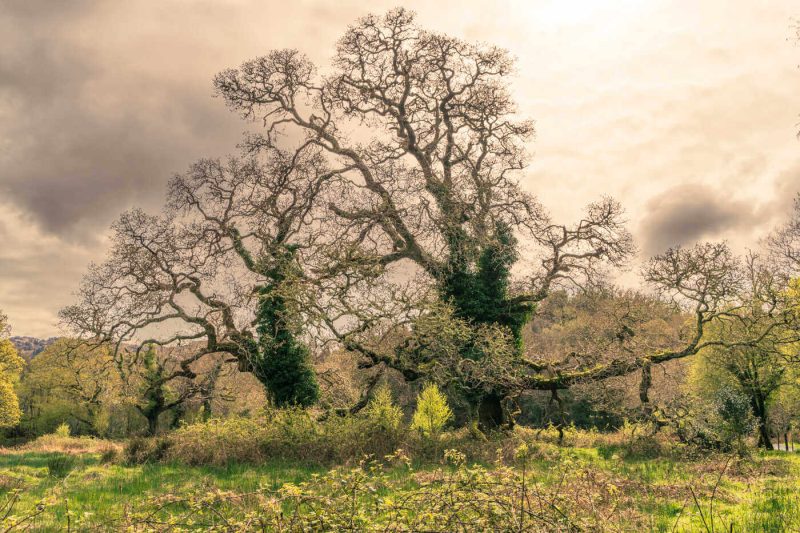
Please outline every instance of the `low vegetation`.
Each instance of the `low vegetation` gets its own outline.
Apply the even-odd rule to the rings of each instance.
[[[220,440],[205,441],[207,434],[198,428],[175,436],[177,449],[134,465],[131,451],[111,458],[103,452],[74,453],[79,437],[62,438],[63,451],[56,451],[52,442],[42,443],[44,452],[32,444],[24,449],[10,450],[0,456],[0,478],[5,500],[3,528],[26,526],[41,531],[90,528],[175,531],[200,530],[247,531],[354,530],[473,531],[477,528],[504,531],[785,531],[800,528],[800,454],[764,451],[747,458],[726,454],[700,454],[661,436],[656,446],[628,431],[605,434],[568,429],[563,445],[557,445],[557,432],[522,430],[472,446],[469,453],[446,447],[438,456],[416,456],[403,450],[382,456],[340,457],[327,466],[311,457],[289,459],[276,449],[253,458],[252,451],[226,451],[201,466],[194,453],[184,457],[190,438],[214,448]],[[461,436],[441,434],[442,446],[468,442]],[[113,450],[115,444],[104,442],[97,449]],[[204,431],[222,431],[216,422]],[[226,425],[226,432],[237,433],[233,424]]]

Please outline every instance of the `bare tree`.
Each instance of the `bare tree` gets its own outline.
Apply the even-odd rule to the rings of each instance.
[[[514,103],[505,85],[514,63],[503,49],[469,43],[418,28],[410,12],[398,8],[381,17],[367,16],[351,26],[339,42],[331,72],[322,76],[305,56],[294,50],[278,50],[217,75],[215,86],[231,107],[247,118],[263,120],[265,133],[247,138],[246,145],[252,150],[283,148],[300,157],[309,152],[321,155],[334,174],[325,196],[331,239],[342,252],[336,258],[383,269],[369,280],[371,287],[390,283],[397,263],[418,271],[443,299],[454,303],[456,315],[474,322],[498,323],[510,328],[515,337],[535,306],[558,283],[584,284],[598,278],[603,264],[620,265],[633,251],[630,236],[622,224],[620,205],[608,198],[588,207],[585,217],[574,226],[555,225],[535,198],[521,190],[516,179],[526,165],[525,143],[533,133],[533,122],[516,119]],[[331,328],[339,341],[380,365],[387,360],[356,340],[365,330],[364,312],[352,304],[353,290],[369,291],[347,279],[341,281],[351,289],[320,300],[350,314],[350,328],[344,315]],[[517,258],[517,238],[541,251],[538,267],[520,276],[512,294],[507,282]],[[475,305],[475,291],[486,293],[496,292],[482,305]],[[379,319],[373,314],[367,322],[372,327]],[[342,276],[352,276],[351,268],[342,268]],[[286,148],[289,139],[297,140],[291,149]],[[501,271],[490,272],[497,262]]]
[[[410,381],[446,368],[459,378],[472,407],[488,428],[507,416],[509,401],[523,389],[557,391],[574,385],[642,371],[644,398],[650,366],[685,357],[723,340],[706,338],[707,324],[734,316],[742,269],[724,244],[672,250],[651,260],[643,275],[663,296],[694,317],[681,343],[662,349],[631,348],[630,334],[617,347],[601,343],[589,353],[554,361],[523,348],[522,331],[542,301],[556,288],[587,288],[602,280],[606,268],[621,267],[635,250],[619,204],[608,197],[589,205],[577,224],[555,224],[534,196],[523,191],[517,182],[527,163],[525,145],[534,133],[532,121],[519,120],[506,84],[514,65],[506,51],[419,29],[411,13],[399,8],[381,17],[367,16],[348,29],[338,44],[331,68],[323,74],[297,50],[278,50],[217,75],[214,85],[227,104],[246,118],[263,121],[264,133],[246,137],[244,159],[201,161],[172,182],[166,212],[157,218],[132,210],[115,225],[115,239],[108,262],[92,268],[81,289],[80,302],[61,314],[73,328],[109,343],[165,346],[202,340],[202,348],[180,362],[175,372],[191,378],[193,363],[212,353],[228,353],[242,370],[253,372],[280,402],[309,403],[316,398],[304,341],[334,342],[361,355],[360,368],[396,368]],[[453,335],[447,343],[428,333],[445,324]],[[284,380],[288,363],[293,378]]]
[[[149,346],[165,347],[190,344],[196,348],[190,356],[182,357],[164,379],[197,378],[193,364],[212,353],[228,353],[243,371],[253,372],[274,394],[284,394],[284,403],[303,403],[316,399],[316,384],[302,347],[292,334],[302,329],[302,316],[293,306],[303,289],[302,256],[315,245],[313,233],[303,233],[313,200],[328,176],[315,174],[319,169],[309,152],[293,158],[273,149],[267,157],[200,162],[171,182],[167,208],[162,216],[150,216],[136,209],[123,215],[114,226],[114,242],[107,261],[91,268],[81,287],[78,304],[65,308],[60,316],[73,329],[96,342],[112,343],[121,358],[133,343],[136,355]],[[304,376],[303,388],[282,382],[299,375]],[[280,365],[279,372],[270,372],[270,365]],[[274,363],[276,354],[284,358]]]

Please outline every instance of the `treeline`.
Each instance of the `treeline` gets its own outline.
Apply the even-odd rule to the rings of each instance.
[[[7,430],[7,437],[30,438],[51,433],[65,423],[72,434],[116,439],[145,434],[153,435],[192,421],[206,420],[213,416],[242,415],[266,402],[263,392],[249,374],[238,374],[235,368],[225,364],[221,357],[205,359],[194,366],[195,378],[172,378],[173,367],[182,356],[179,348],[168,350],[151,347],[138,354],[130,353],[130,358],[123,361],[115,360],[109,347],[89,345],[76,339],[60,338],[48,346],[24,365],[16,378],[16,392],[20,412],[17,423]]]
[[[127,360],[115,360],[113,349],[62,337],[26,364],[19,363],[15,386],[19,408],[15,423],[6,432],[7,438],[32,438],[54,432],[61,424],[68,424],[70,433],[116,439],[165,434],[177,428],[214,419],[277,420],[263,411],[271,403],[260,382],[249,372],[243,372],[222,354],[191,362],[192,377],[171,378],[183,357],[191,357],[197,347],[166,348],[151,346],[138,353],[130,349]],[[646,423],[651,431],[665,430],[685,442],[716,449],[745,448],[750,435],[759,439],[764,447],[776,441],[789,441],[800,412],[797,368],[788,356],[791,352],[710,347],[689,359],[672,361],[651,374],[647,390],[643,392],[640,374],[580,383],[554,398],[553,392],[531,391],[516,398],[514,418],[516,423],[533,428],[618,430],[633,422]],[[554,358],[564,359],[588,342],[598,350],[597,358],[612,345],[635,341],[623,338],[636,328],[635,343],[650,346],[680,342],[691,316],[655,298],[633,291],[605,288],[577,293],[555,292],[523,331],[524,340]],[[312,359],[321,386],[318,401],[308,412],[309,420],[332,420],[331,431],[339,431],[351,423],[344,420],[356,413],[380,427],[353,429],[353,433],[367,438],[372,430],[394,432],[401,426],[422,428],[417,398],[430,393],[421,390],[421,383],[408,383],[399,371],[360,371],[358,353],[322,351]],[[437,431],[469,425],[469,408],[447,386],[432,399],[437,411],[449,413],[436,426]]]

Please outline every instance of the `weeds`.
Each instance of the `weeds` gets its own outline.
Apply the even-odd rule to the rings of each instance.
[[[586,526],[599,526],[603,517],[600,513],[592,517],[571,504],[579,499],[578,493],[568,494],[570,485],[564,484],[553,490],[527,478],[526,470],[502,466],[490,469],[479,465],[466,466],[464,453],[449,449],[446,454],[451,467],[438,469],[418,477],[415,484],[409,485],[407,479],[389,475],[383,462],[365,459],[355,468],[338,468],[300,484],[288,483],[276,490],[260,490],[243,494],[214,490],[188,495],[159,497],[147,503],[143,509],[128,509],[118,527],[135,529],[178,528],[248,531],[274,530],[279,531],[336,530],[363,531],[466,531],[483,530],[506,531],[577,531]],[[518,455],[524,464],[527,450]],[[397,454],[387,459],[396,462]]]
[[[74,457],[67,455],[60,454],[49,457],[47,461],[47,470],[49,476],[60,479],[65,477],[74,469],[76,461]]]
[[[73,530],[156,530],[291,531],[310,530],[469,531],[477,529],[507,531],[700,531],[788,531],[800,529],[800,503],[795,492],[800,474],[800,457],[776,453],[748,458],[716,454],[683,459],[660,443],[665,455],[647,458],[626,452],[630,435],[615,437],[565,432],[573,441],[603,440],[600,447],[559,447],[545,438],[537,441],[535,431],[522,428],[504,436],[477,443],[458,432],[442,434],[441,444],[466,443],[463,449],[447,446],[439,457],[427,458],[412,447],[388,456],[376,455],[330,469],[272,455],[289,446],[287,433],[311,442],[308,432],[319,435],[332,458],[340,450],[352,437],[346,423],[357,427],[358,421],[345,418],[343,435],[337,437],[324,433],[331,427],[298,419],[281,421],[281,433],[258,425],[236,428],[246,436],[251,431],[260,436],[262,462],[239,463],[236,458],[250,456],[235,447],[241,438],[216,423],[194,427],[185,441],[142,439],[131,442],[125,454],[148,458],[147,464],[131,466],[98,452],[81,456],[18,451],[0,456],[1,493],[15,499],[13,520],[35,513],[40,502],[49,502],[30,524],[32,529],[59,530],[69,522]],[[191,466],[175,461],[176,453],[194,453],[210,435],[208,455],[221,466]],[[76,462],[69,468],[50,467],[62,456]],[[313,453],[302,449],[297,455]]]

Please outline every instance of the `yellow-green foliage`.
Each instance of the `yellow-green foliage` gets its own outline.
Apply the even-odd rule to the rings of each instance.
[[[15,391],[14,386],[24,365],[24,361],[18,354],[12,343],[8,339],[0,338],[0,427],[12,427],[18,424],[21,417],[21,412],[17,395]],[[2,319],[0,316],[0,327],[2,324]]]
[[[434,437],[440,434],[445,425],[453,418],[453,413],[448,405],[446,396],[440,391],[437,385],[433,383],[428,383],[417,397],[417,406],[412,419],[412,429],[418,430],[424,435],[430,437]]]
[[[90,346],[76,339],[59,339],[44,350],[31,361],[20,385],[20,396],[23,400],[23,405],[30,406],[22,427],[35,434],[51,433],[62,422],[69,421],[77,434],[84,433],[103,435],[120,424],[112,424],[109,420],[110,410],[128,400],[123,390],[124,384],[120,377],[109,349],[103,346]]]
[[[110,450],[117,452],[121,449],[121,445],[117,442],[85,436],[69,436],[65,437],[52,433],[53,434],[44,435],[19,447],[19,449],[28,452],[40,454],[49,454],[53,453],[66,454],[98,454],[105,453]]]
[[[365,409],[365,414],[368,421],[376,427],[386,432],[392,433],[398,430],[402,421],[402,410],[393,401],[392,393],[388,385],[385,384],[378,388],[374,396],[370,401]]]
[[[312,412],[299,408],[273,409],[255,418],[231,417],[186,425],[166,437],[167,442],[166,459],[188,464],[203,465],[221,465],[239,462],[257,463],[269,459],[291,459],[325,464],[348,461],[366,454],[383,455],[396,449],[400,445],[401,431],[388,431],[396,422],[399,430],[398,412],[392,412],[382,400],[379,408],[373,404],[371,412],[366,415],[329,416],[320,420]],[[373,416],[381,416],[383,427],[374,422]]]
[[[56,428],[55,433],[56,437],[67,438],[71,435],[69,424],[63,423]]]

